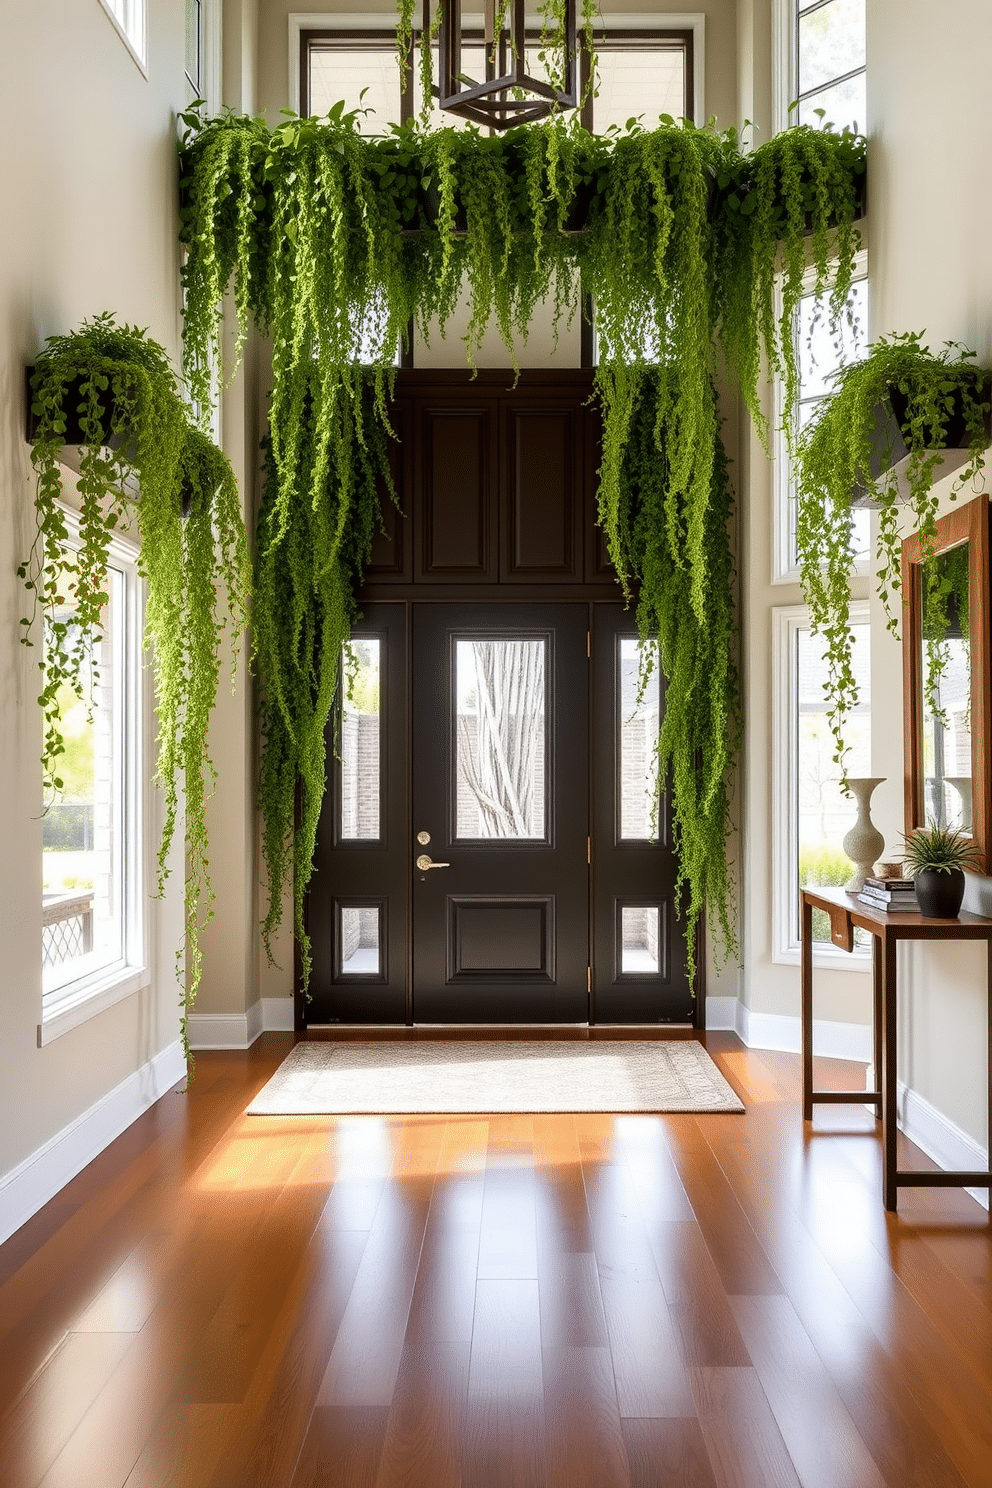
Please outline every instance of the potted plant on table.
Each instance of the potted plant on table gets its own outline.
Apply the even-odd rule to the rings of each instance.
[[[973,839],[955,828],[942,828],[932,820],[927,827],[911,833],[904,839],[904,870],[913,877],[921,915],[928,918],[955,918],[960,910],[965,888],[965,868],[977,869],[979,865],[978,851]]]

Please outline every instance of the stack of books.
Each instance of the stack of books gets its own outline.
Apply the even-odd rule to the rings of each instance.
[[[906,912],[919,912],[914,881],[910,879],[881,879],[868,877],[859,896],[859,900],[869,906],[889,913]]]

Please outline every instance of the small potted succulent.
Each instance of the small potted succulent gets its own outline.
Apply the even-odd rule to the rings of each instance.
[[[965,868],[977,869],[979,856],[975,841],[957,828],[941,828],[932,819],[927,827],[910,833],[904,840],[904,871],[913,877],[921,916],[929,918],[955,918],[960,910],[965,888]]]

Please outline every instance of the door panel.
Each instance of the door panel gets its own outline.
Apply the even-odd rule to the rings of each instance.
[[[419,1022],[548,1022],[587,1020],[588,912],[588,715],[587,606],[449,605],[415,605],[413,625],[413,812],[410,861],[425,857],[439,866],[413,870],[414,1018]]]
[[[692,1022],[697,1015],[687,973],[684,932],[675,915],[674,903],[677,862],[671,841],[670,803],[667,789],[658,799],[654,749],[664,704],[663,687],[657,672],[642,686],[636,628],[631,614],[617,605],[596,605],[593,638],[593,968],[594,1018],[597,1023]]]
[[[582,537],[583,493],[581,485],[581,448],[578,436],[579,410],[573,407],[556,408],[523,406],[507,400],[501,409],[504,426],[505,474],[501,482],[506,510],[501,525],[504,543],[501,576],[505,581],[550,584],[582,581]]]
[[[419,525],[422,544],[419,574],[420,579],[482,582],[496,579],[496,523],[497,489],[494,433],[496,405],[435,408],[423,405],[419,411],[422,457]]]
[[[328,788],[319,824],[307,916],[314,958],[306,1023],[405,1023],[408,1019],[409,912],[408,675],[406,605],[388,603],[368,606],[353,643],[351,698],[345,697],[340,723],[329,726],[327,740]]]

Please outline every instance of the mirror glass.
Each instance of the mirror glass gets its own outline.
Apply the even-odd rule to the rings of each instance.
[[[920,647],[923,813],[926,821],[972,833],[973,827],[972,777],[972,658],[969,631],[969,542],[932,555],[920,564]]]

